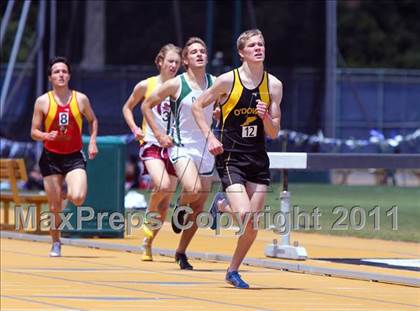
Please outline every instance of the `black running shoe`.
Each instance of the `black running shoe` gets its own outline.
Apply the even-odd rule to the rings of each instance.
[[[173,211],[173,213],[171,219],[171,223],[174,233],[179,234],[182,230],[182,228],[178,225],[180,225],[184,226],[186,222],[186,214],[185,210],[180,210],[177,214],[177,223],[175,220],[175,215],[180,206],[179,202],[177,202]]]
[[[188,262],[188,259],[186,255],[187,254],[175,253],[175,260],[179,265],[181,270],[193,270],[193,266]]]

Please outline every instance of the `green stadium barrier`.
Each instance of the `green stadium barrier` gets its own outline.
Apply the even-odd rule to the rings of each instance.
[[[83,221],[79,231],[77,229],[77,207],[70,203],[65,207],[64,214],[73,213],[69,222],[73,228],[63,228],[62,233],[63,237],[107,237],[124,238],[124,218],[120,221],[114,220],[115,227],[122,223],[122,228],[118,229],[112,228],[109,220],[113,213],[117,213],[124,216],[124,200],[125,192],[124,187],[125,177],[126,143],[123,137],[115,136],[101,136],[97,138],[97,144],[99,152],[94,160],[87,160],[88,190],[87,197],[83,207],[92,207],[94,211],[94,219],[87,221]],[[84,146],[83,149],[86,156],[88,155],[87,150],[89,138],[84,136],[83,141]],[[100,212],[103,216],[102,221],[98,222],[98,216]],[[85,211],[80,215],[87,216],[89,212]]]

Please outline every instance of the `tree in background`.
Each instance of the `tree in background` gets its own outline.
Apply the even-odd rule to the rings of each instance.
[[[337,17],[338,31],[338,45],[341,52],[348,67],[373,67],[396,68],[420,68],[420,6],[418,0],[388,0],[384,1],[370,0],[343,0],[338,2],[338,13]]]
[[[420,5],[418,0],[338,0],[337,24],[338,28],[338,47],[346,63],[339,64],[351,67],[420,68]],[[270,66],[295,66],[316,67],[317,60],[322,60],[325,36],[323,32],[324,6],[325,2],[309,1],[252,1],[256,19],[251,23],[247,5],[250,1],[242,1],[242,28],[252,28],[253,24],[262,29],[270,44]],[[162,1],[146,1],[142,2],[126,1],[105,1],[105,63],[118,65],[139,64],[150,64],[156,50],[164,43],[177,40],[172,2]],[[57,42],[56,53],[68,56],[71,62],[77,64],[83,60],[84,52],[86,5],[79,1],[57,1]],[[213,51],[222,51],[225,57],[225,64],[231,65],[233,1],[215,1]],[[182,17],[182,31],[185,38],[194,35],[205,36],[206,16],[206,6],[204,1],[180,1],[179,9]],[[35,42],[38,2],[34,1],[31,6],[17,62],[24,62]],[[4,64],[8,62],[23,2],[17,1],[0,50],[0,62]],[[0,18],[3,18],[7,1],[0,1]],[[139,19],[140,12],[147,12]],[[45,32],[48,39],[48,26]]]

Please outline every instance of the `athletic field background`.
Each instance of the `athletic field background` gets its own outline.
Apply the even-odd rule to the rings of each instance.
[[[292,225],[300,224],[301,228],[294,231],[366,238],[399,241],[420,242],[420,232],[419,228],[420,216],[420,188],[412,187],[336,185],[311,183],[290,183],[289,187],[292,210],[291,215],[304,212],[311,213],[316,207],[320,211],[319,222],[320,231],[314,228],[313,217],[305,229],[302,217],[298,220],[292,218]],[[271,224],[273,217],[280,209],[280,183],[272,183],[268,190],[265,209],[269,211]],[[215,182],[206,203],[205,210],[209,208],[215,193],[221,189],[219,182]],[[149,202],[150,190],[139,190]],[[172,206],[175,202],[179,195],[179,188],[172,198]],[[365,223],[362,227],[360,217],[363,212],[365,219]],[[264,218],[260,217],[260,227],[265,228]],[[170,209],[167,216],[168,222],[174,210]],[[48,207],[44,205],[42,210],[47,211]],[[374,213],[375,207],[379,208]],[[390,211],[390,216],[385,214]]]
[[[314,232],[324,234],[370,238],[399,241],[420,242],[419,224],[420,220],[420,188],[384,186],[358,186],[304,183],[293,183],[288,185],[291,195],[291,206],[297,211],[310,213],[318,206],[320,214],[319,223],[321,230],[314,230],[312,219],[308,229],[292,230],[303,232]],[[272,215],[280,210],[280,183],[272,183],[267,194],[266,205]],[[205,210],[208,210],[215,193],[220,190],[219,183],[215,182],[206,204]],[[361,227],[360,216],[361,212],[365,214],[365,225]],[[150,191],[144,189],[141,193],[145,195],[148,202]],[[180,189],[172,198],[172,202],[176,202]],[[368,213],[376,207],[380,208],[376,212],[372,211],[370,217]],[[173,210],[169,210],[167,220],[169,221]],[[390,210],[390,215],[386,217],[386,212]],[[380,220],[374,216],[377,212]],[[303,219],[301,218],[300,222],[303,227]],[[335,223],[335,230],[331,229]],[[356,205],[356,210],[351,211]],[[291,223],[297,224],[298,220]],[[398,207],[391,211],[394,206]],[[359,210],[363,208],[364,212]]]

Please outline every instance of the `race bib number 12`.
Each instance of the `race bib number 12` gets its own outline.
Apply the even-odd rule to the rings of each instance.
[[[256,137],[257,135],[257,125],[252,125],[254,126],[243,126],[242,129],[242,136],[243,138]]]

